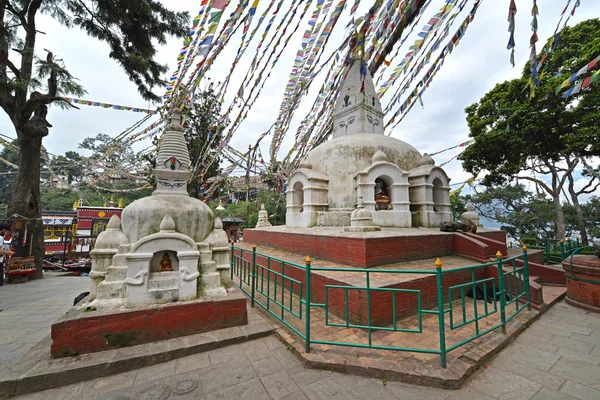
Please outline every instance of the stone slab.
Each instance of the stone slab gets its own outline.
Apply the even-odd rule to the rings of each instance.
[[[82,382],[143,368],[211,350],[264,337],[273,333],[273,328],[262,320],[251,308],[247,309],[249,324],[245,326],[240,326],[152,343],[134,346],[123,349],[116,349],[70,357],[54,359],[50,357],[50,348],[51,340],[49,336],[37,344],[25,355],[20,363],[13,365],[9,374],[0,377],[0,399],[4,399],[17,395],[22,395]],[[190,368],[183,365],[178,371],[178,364],[174,362],[174,373],[182,372]],[[199,356],[198,366],[208,362],[208,357]]]

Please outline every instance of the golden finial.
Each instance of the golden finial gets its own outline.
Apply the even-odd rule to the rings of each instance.
[[[442,268],[443,263],[442,262],[440,258],[437,258],[435,262],[436,267],[438,268]]]
[[[309,264],[313,261],[312,260],[310,256],[306,256],[305,262],[308,264]]]
[[[503,256],[500,250],[498,250],[496,254],[497,259],[498,258],[502,258]]]

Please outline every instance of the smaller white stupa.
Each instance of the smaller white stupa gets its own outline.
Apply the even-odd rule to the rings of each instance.
[[[191,163],[179,114],[174,114],[172,122],[166,129],[156,160],[156,167],[153,171],[158,186],[152,195],[135,201],[123,210],[121,220],[115,216],[109,222],[108,229],[99,235],[95,248],[91,253],[92,261],[90,299],[92,308],[134,307],[196,299],[205,296],[226,296],[227,292],[221,281],[229,279],[229,250],[228,239],[220,219],[215,217],[210,208],[200,200],[190,197],[187,191],[187,182],[191,175]]]
[[[257,221],[256,228],[273,226],[272,225],[269,221],[268,217],[268,213],[265,208],[264,203],[263,203],[258,214],[258,219]]]
[[[469,221],[473,222],[476,226],[482,226],[480,223],[480,218],[478,214],[474,211],[474,208],[472,203],[470,199],[468,199],[466,207],[467,207],[467,211],[461,214],[461,221],[466,224]]]

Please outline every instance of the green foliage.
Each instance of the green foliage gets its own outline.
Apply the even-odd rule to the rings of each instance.
[[[51,171],[57,174],[66,175],[68,179],[68,183],[79,182],[84,176],[85,172],[85,168],[83,164],[83,156],[74,151],[67,151],[64,156],[60,155],[55,157],[51,160],[50,167]]]
[[[190,158],[194,164],[195,172],[191,180],[188,184],[188,191],[192,197],[200,198],[202,190],[207,180],[218,175],[221,171],[219,167],[221,159],[218,155],[216,146],[221,143],[223,130],[230,120],[218,121],[221,116],[221,105],[218,95],[215,91],[214,85],[211,81],[206,88],[197,95],[197,99],[192,108],[185,121],[186,135],[186,140],[190,154]],[[208,167],[209,160],[216,155],[216,160]],[[201,180],[201,173],[203,176]]]
[[[564,156],[575,155],[581,156],[600,155],[600,91],[598,87],[591,87],[582,91],[577,95],[564,99],[554,93],[556,87],[600,53],[600,19],[591,19],[560,32],[560,40],[546,62],[544,75],[533,99],[529,99],[529,65],[525,67],[521,78],[498,84],[478,102],[465,109],[471,137],[476,140],[459,157],[463,162],[463,168],[472,174],[482,170],[490,171],[483,180],[484,185],[501,184],[522,171],[530,169],[533,162],[558,161]]]
[[[274,225],[284,225],[285,221],[286,203],[285,194],[277,192],[266,191],[260,193],[255,201],[251,201],[247,203],[245,201],[241,202],[228,204],[224,212],[224,216],[241,218],[247,221],[239,226],[243,229],[255,227],[258,220],[258,213],[260,209],[260,204],[264,204],[269,217],[270,223]]]
[[[523,185],[505,185],[497,187],[489,187],[473,196],[472,200],[475,209],[481,217],[496,221],[501,224],[501,228],[517,240],[532,244],[539,243],[544,237],[555,238],[557,234],[557,218],[552,200],[528,192]],[[577,229],[577,218],[574,208],[566,203],[562,208],[565,215],[567,236]]]
[[[462,196],[458,193],[451,193],[450,196],[451,210],[454,221],[460,221],[463,213],[467,211],[466,205],[468,200],[472,197],[470,195]]]
[[[154,61],[156,54],[156,44],[165,44],[167,35],[182,37],[186,34],[189,20],[188,13],[171,11],[156,0],[94,0],[90,2],[75,0],[43,0],[41,11],[69,28],[78,27],[90,36],[107,43],[110,48],[109,57],[117,61],[122,67],[132,82],[136,84],[141,95],[147,100],[160,101],[160,97],[151,91],[154,86],[164,84],[161,76],[168,71],[167,66]]]
[[[0,163],[0,204],[6,205],[9,203],[13,189],[13,185],[17,170],[1,161]],[[0,153],[0,155],[3,159],[13,164],[18,165],[19,161],[19,156],[17,151],[5,146]],[[4,216],[6,214],[2,212],[0,215]],[[16,140],[12,143],[17,144]]]

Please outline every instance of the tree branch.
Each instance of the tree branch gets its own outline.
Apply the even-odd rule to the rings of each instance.
[[[554,191],[544,182],[541,180],[536,178],[517,176],[516,178],[530,181],[535,183],[546,190],[551,196],[554,195]]]
[[[7,0],[5,3],[6,10],[7,10],[17,17],[21,23],[21,27],[26,28],[27,26],[27,22],[25,18],[26,11],[29,4],[29,2],[26,3],[25,7],[21,10],[20,11],[15,8],[11,3],[11,2]]]
[[[18,68],[12,63],[4,53],[0,51],[0,62],[1,62],[10,68],[10,69],[17,78],[20,78],[20,72]]]

